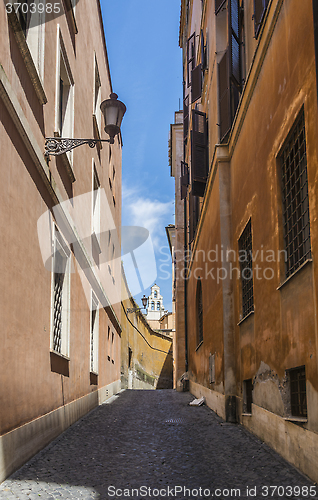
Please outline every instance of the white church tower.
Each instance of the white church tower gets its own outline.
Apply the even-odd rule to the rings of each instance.
[[[159,321],[165,312],[165,310],[163,304],[163,298],[160,294],[160,288],[158,285],[154,284],[151,288],[151,292],[148,298],[147,316],[147,320],[150,321]]]

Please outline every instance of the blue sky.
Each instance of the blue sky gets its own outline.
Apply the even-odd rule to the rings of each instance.
[[[101,0],[108,53],[113,89],[127,106],[127,111],[122,124],[122,131],[124,147],[122,152],[123,180],[123,210],[122,221],[123,225],[138,225],[146,227],[150,232],[157,262],[157,277],[155,281],[161,288],[165,307],[171,311],[171,278],[166,271],[171,271],[171,259],[167,262],[168,244],[164,227],[174,222],[174,179],[170,177],[170,168],[168,164],[168,137],[170,126],[174,121],[174,113],[182,102],[182,74],[181,51],[178,44],[180,9],[180,0]],[[135,295],[140,304],[140,298],[143,293],[149,294],[151,284],[144,280],[145,288],[140,295]]]

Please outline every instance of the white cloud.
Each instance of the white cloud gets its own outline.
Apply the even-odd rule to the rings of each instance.
[[[124,207],[123,205],[124,216],[126,220],[125,223],[134,226],[140,226],[146,228],[150,233],[153,243],[155,249],[158,249],[162,243],[161,238],[165,236],[165,226],[167,225],[167,217],[172,216],[173,212],[173,201],[163,202],[156,200],[152,200],[148,198],[142,198],[132,189],[123,188],[123,193]],[[165,240],[163,244],[167,244]],[[169,223],[174,221],[169,221]]]

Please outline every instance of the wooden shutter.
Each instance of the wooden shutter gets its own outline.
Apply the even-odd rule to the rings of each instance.
[[[186,197],[187,193],[187,188],[189,184],[189,169],[187,163],[181,161],[181,176],[180,180],[181,190],[181,200],[182,200]]]
[[[183,105],[183,127],[184,139],[186,139],[188,134],[189,118],[189,96],[187,96],[184,98]]]
[[[231,76],[234,80],[238,87],[240,88],[241,84],[241,73],[240,42],[239,7],[239,0],[229,0],[229,14],[230,34],[230,38],[229,43],[231,55]]]
[[[207,165],[208,165],[207,144],[207,131],[206,114],[193,109],[192,114],[191,148],[191,182],[193,195],[198,196],[203,196],[207,179],[208,170]]]
[[[194,69],[196,64],[195,57],[195,42],[196,38],[195,35],[195,31],[189,38],[187,42],[187,86],[189,87],[191,84],[191,73],[193,69]]]
[[[219,102],[219,115],[220,137],[220,142],[222,142],[231,128],[231,119],[230,96],[230,87],[229,70],[228,51],[226,51],[218,65],[218,80]]]
[[[216,13],[220,10],[221,6],[225,3],[225,0],[215,0],[215,13]]]
[[[193,194],[193,192],[191,192],[189,198],[189,243],[191,243],[194,239],[198,221],[199,213],[199,201],[198,197]]]
[[[191,102],[193,103],[201,97],[202,93],[202,67],[201,63],[193,69],[191,73],[191,84],[192,82],[191,91]]]
[[[268,0],[254,0],[254,29],[255,39],[258,36],[260,29],[264,16],[268,4]]]
[[[204,42],[204,34],[202,29],[201,32],[201,57],[202,71],[205,71],[207,68],[207,48]]]

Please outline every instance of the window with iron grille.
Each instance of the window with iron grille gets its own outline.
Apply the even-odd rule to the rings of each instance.
[[[203,340],[203,305],[202,290],[202,286],[201,279],[198,280],[197,289],[197,338],[198,346]]]
[[[51,347],[54,352],[67,356],[69,355],[69,326],[70,304],[70,252],[66,244],[57,229],[55,229],[54,244],[53,266],[52,287],[52,304],[51,337]]]
[[[90,336],[90,371],[98,374],[98,345],[99,323],[99,318],[98,299],[92,291],[91,304],[91,313]]]
[[[245,228],[239,240],[239,258],[241,269],[242,297],[243,318],[248,314],[254,310],[253,291],[253,277],[252,254],[252,241],[251,218]]]
[[[290,385],[291,411],[292,415],[306,418],[307,416],[306,386],[306,381],[305,366],[300,367],[288,370]]]
[[[284,146],[280,157],[281,161],[281,170],[282,192],[283,216],[284,238],[286,253],[286,277],[290,276],[303,263],[311,257],[310,230],[308,188],[307,171],[306,146],[304,114],[302,111],[296,121],[288,137]]]

